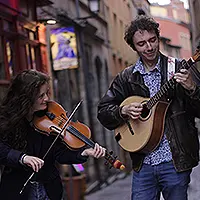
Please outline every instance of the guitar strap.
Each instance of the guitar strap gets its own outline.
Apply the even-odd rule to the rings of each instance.
[[[167,73],[166,71],[167,76],[166,78],[168,82],[172,77],[173,77],[176,71],[176,59],[173,57],[168,57],[167,68]],[[175,94],[174,95],[175,90],[174,92],[174,87],[171,88],[173,88],[172,90],[168,90],[167,97],[166,95],[167,99],[171,99],[169,100],[173,99],[173,98]]]
[[[167,81],[168,81],[174,76],[175,72],[175,58],[173,57],[168,57],[168,61],[167,74]]]

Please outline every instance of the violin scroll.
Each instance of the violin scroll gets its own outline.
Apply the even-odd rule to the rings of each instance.
[[[125,168],[125,166],[118,160],[116,160],[113,164],[114,168],[122,170],[126,169]]]
[[[110,168],[114,167],[114,168],[122,170],[126,169],[124,168],[126,167],[122,164],[123,163],[116,159],[118,157],[116,156],[114,157],[112,156],[113,152],[112,150],[110,153],[106,152],[105,158],[107,161],[106,160],[105,165],[111,164]]]

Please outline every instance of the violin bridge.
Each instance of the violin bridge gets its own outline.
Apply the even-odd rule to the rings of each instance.
[[[61,129],[57,127],[52,126],[49,128],[53,131],[51,132],[55,132],[59,134],[60,133],[62,129]]]
[[[61,128],[52,126],[50,128],[52,132],[59,134],[60,134],[60,132],[63,130]],[[64,136],[64,132],[66,132],[65,130],[61,135],[61,138],[65,137]]]

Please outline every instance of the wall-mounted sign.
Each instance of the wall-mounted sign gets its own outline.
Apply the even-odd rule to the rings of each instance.
[[[54,70],[58,70],[76,68],[78,67],[77,52],[76,37],[75,32],[73,27],[60,27],[62,28],[51,29],[51,34],[50,38],[51,44],[51,49],[53,62],[53,66]]]

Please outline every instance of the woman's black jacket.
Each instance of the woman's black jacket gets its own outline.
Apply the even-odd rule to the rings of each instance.
[[[83,149],[78,151],[73,151],[66,147],[66,145],[62,143],[60,138],[54,145],[47,155],[44,161],[44,165],[37,174],[36,173],[32,180],[39,181],[43,183],[45,188],[48,195],[51,200],[61,200],[62,196],[63,190],[62,184],[58,169],[55,167],[56,162],[63,164],[71,164],[82,163],[87,160],[87,156],[80,156]],[[23,152],[15,150],[4,144],[0,141],[0,164],[5,166],[1,179],[0,188],[0,199],[11,200],[27,200],[28,198],[29,189],[30,181],[27,185],[21,195],[19,194],[25,182],[32,172],[31,170],[23,166],[19,163],[19,159]],[[43,157],[55,138],[55,136],[47,136],[43,134],[36,132],[33,128],[29,126],[28,128],[27,141],[27,150],[25,153],[28,155],[36,156],[40,158]]]

